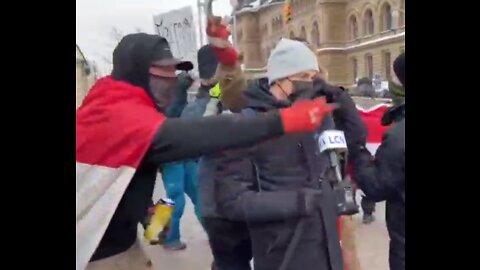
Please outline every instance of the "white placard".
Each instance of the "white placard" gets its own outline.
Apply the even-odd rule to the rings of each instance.
[[[194,65],[194,70],[197,70],[197,50],[198,52],[196,37],[196,26],[194,22],[192,7],[189,6],[154,16],[154,24],[155,32],[159,35],[166,38],[169,43],[173,56],[182,60],[186,60],[191,61]]]

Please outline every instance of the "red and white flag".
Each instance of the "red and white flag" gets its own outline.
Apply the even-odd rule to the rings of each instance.
[[[76,270],[84,270],[98,245],[128,185],[151,143],[155,133],[166,118],[156,110],[155,105],[143,89],[107,77],[99,80],[93,87],[76,113],[76,257]]]
[[[381,143],[384,134],[389,127],[389,126],[381,126],[381,120],[384,114],[390,107],[389,105],[385,104],[380,104],[368,109],[364,109],[357,106],[358,111],[359,110],[361,117],[368,129],[367,143],[366,148],[374,155],[377,149]]]

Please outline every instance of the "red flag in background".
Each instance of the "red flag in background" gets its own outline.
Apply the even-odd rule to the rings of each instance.
[[[389,108],[390,106],[386,104],[380,104],[369,109],[364,109],[357,106],[361,116],[368,129],[367,143],[366,148],[374,155],[377,149],[381,143],[383,136],[385,132],[390,126],[381,126],[381,120],[384,114]]]

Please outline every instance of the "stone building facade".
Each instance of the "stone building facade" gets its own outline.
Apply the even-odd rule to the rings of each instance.
[[[244,64],[246,71],[252,74],[264,72],[267,60],[271,51],[282,37],[302,37],[307,39],[315,49],[319,63],[328,73],[330,82],[337,84],[348,86],[352,85],[356,78],[367,77],[371,78],[378,73],[384,80],[390,79],[393,74],[392,67],[392,62],[405,48],[405,0],[291,0],[292,8],[292,22],[284,24],[283,13],[284,1],[262,1],[260,6],[253,8],[244,8],[236,11],[236,39],[238,48],[244,55]]]

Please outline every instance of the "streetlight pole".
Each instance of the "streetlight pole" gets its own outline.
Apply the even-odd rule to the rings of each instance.
[[[197,0],[198,14],[199,35],[200,39],[200,47],[202,47],[204,45],[203,32],[204,31],[203,26],[203,21],[204,9],[205,3],[200,0]]]

